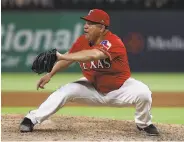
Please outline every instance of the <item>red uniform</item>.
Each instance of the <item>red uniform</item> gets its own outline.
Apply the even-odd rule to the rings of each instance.
[[[92,49],[96,48],[100,50],[106,54],[106,55],[110,58],[101,60],[85,62],[86,63],[80,62],[80,66],[82,70],[83,74],[94,86],[97,90],[98,91],[103,93],[107,93],[111,91],[116,90],[121,87],[126,80],[130,77],[130,70],[128,62],[126,49],[123,43],[120,38],[110,32],[110,31],[106,33],[106,34],[103,41],[98,45],[90,46],[88,41],[85,37],[84,35],[80,36],[77,40],[73,45],[69,52],[70,53],[79,52],[77,51]]]

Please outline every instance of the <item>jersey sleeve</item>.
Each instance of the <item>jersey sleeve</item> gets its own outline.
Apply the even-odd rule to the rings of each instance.
[[[124,46],[124,45],[120,39],[118,39],[114,41],[104,40],[98,45],[94,48],[98,49],[108,56],[110,60],[112,60],[118,56],[124,54],[125,51],[126,53],[126,50]]]

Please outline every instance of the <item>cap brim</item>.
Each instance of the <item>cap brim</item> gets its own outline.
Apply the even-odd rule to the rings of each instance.
[[[90,19],[86,16],[87,17],[80,17],[80,19],[87,21],[88,21],[98,24],[102,24],[98,22],[96,22]]]
[[[79,18],[85,20],[85,17],[81,17]]]

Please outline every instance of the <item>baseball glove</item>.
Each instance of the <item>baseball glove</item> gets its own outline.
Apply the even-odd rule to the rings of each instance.
[[[55,49],[51,49],[53,50],[46,51],[41,53],[37,56],[33,62],[32,67],[31,69],[35,72],[39,74],[41,74],[45,72],[47,72],[47,73],[51,71],[57,59],[56,52],[57,50]]]

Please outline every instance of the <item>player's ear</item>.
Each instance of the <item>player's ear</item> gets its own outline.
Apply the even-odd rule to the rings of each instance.
[[[105,25],[101,25],[101,32],[104,32],[105,30]]]

